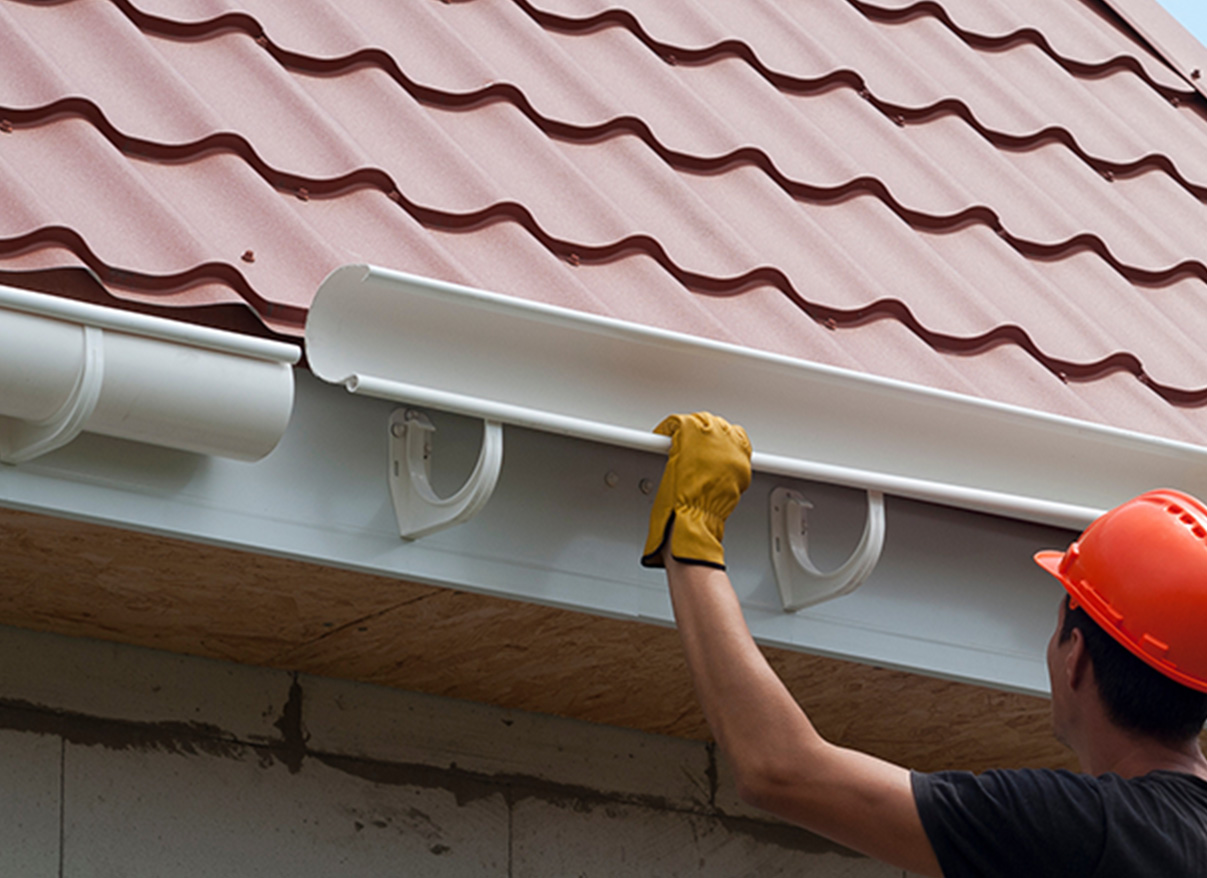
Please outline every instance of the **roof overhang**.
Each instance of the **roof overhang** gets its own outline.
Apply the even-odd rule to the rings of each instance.
[[[1061,587],[1030,561],[1034,550],[1066,546],[1072,532],[1099,510],[1156,483],[1203,491],[1200,449],[486,293],[354,265],[335,272],[319,292],[309,329],[310,365],[331,384],[298,373],[294,410],[275,450],[256,463],[142,445],[94,432],[18,466],[0,468],[0,505],[621,619],[669,625],[674,622],[662,575],[636,563],[662,458],[650,428],[670,410],[710,407],[747,424],[761,453],[753,483],[727,527],[727,561],[752,633],[764,644],[1032,693],[1047,690],[1044,650]],[[424,406],[439,432],[432,438],[431,483],[439,496],[463,481],[483,445],[481,418],[505,422],[505,454],[488,502],[466,522],[415,540],[401,540],[390,488],[399,399]],[[866,489],[888,493],[883,554],[864,583],[850,595],[786,613],[768,554],[774,539],[774,497],[788,487],[812,502],[808,542],[820,569],[831,569],[851,552],[867,510]]]

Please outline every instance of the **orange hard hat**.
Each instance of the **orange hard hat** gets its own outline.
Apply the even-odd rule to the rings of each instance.
[[[1064,584],[1075,606],[1079,605],[1113,638],[1164,675],[1195,690],[1207,692],[1207,506],[1195,498],[1170,488],[1147,492],[1098,517],[1065,552],[1047,551],[1036,554],[1035,560]]]

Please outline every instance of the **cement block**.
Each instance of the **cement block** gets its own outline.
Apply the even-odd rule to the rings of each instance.
[[[463,770],[492,776],[520,776],[622,796],[653,798],[681,808],[706,809],[711,796],[708,753],[702,743],[536,714],[505,710],[478,704],[329,679],[302,676],[303,714],[311,750],[447,768],[453,764]]]
[[[635,806],[528,798],[516,802],[513,812],[513,878],[544,878],[567,875],[589,878],[623,875],[627,878],[676,878],[681,875],[714,878],[794,876],[807,875],[816,878],[902,878],[901,870],[873,861],[798,829],[722,819],[694,813],[657,811]]]
[[[0,860],[0,875],[21,876],[25,878],[51,878],[59,875],[60,780],[61,776],[62,742],[58,737],[4,730],[0,732]]]
[[[123,721],[155,723],[169,722],[191,726],[205,733],[251,742],[281,737],[274,725],[288,700],[292,678],[289,673],[96,640],[60,636],[0,626],[0,666],[6,670],[0,683],[0,701]]]
[[[508,810],[501,794],[479,788],[444,789],[396,776],[371,779],[306,758],[294,770],[252,749],[233,745],[227,754],[172,752],[162,749],[120,749],[117,741],[107,746],[67,745],[66,760],[63,878],[161,878],[168,875],[178,878],[296,878],[300,875],[338,875],[342,878],[377,878],[387,875],[452,878],[468,875],[505,877],[508,863]],[[374,769],[361,765],[366,776]]]

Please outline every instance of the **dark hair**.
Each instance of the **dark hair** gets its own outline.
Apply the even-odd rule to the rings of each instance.
[[[1066,595],[1064,619],[1059,637],[1060,644],[1066,642],[1075,628],[1081,631],[1091,660],[1100,694],[1111,720],[1122,728],[1156,738],[1167,743],[1181,743],[1198,736],[1207,720],[1207,695],[1170,679],[1137,657],[1115,640],[1080,607],[1072,608]]]

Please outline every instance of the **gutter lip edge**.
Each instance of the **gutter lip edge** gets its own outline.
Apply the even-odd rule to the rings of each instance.
[[[263,360],[293,365],[301,361],[302,347],[287,343],[155,316],[20,289],[0,284],[0,309],[20,312],[113,331]]]

